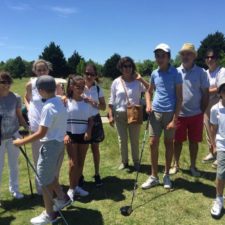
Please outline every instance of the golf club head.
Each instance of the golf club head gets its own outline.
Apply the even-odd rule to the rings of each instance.
[[[129,216],[132,212],[133,211],[131,206],[124,206],[120,208],[120,211],[123,216]]]

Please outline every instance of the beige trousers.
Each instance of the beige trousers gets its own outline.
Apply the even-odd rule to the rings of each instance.
[[[128,157],[128,134],[129,136],[130,142],[132,155],[133,163],[139,163],[139,137],[141,124],[127,124],[127,116],[126,112],[115,112],[114,115],[115,122],[118,135],[118,139],[120,151],[121,153],[122,163],[127,163],[129,162]]]

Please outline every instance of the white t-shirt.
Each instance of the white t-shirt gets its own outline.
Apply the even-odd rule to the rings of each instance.
[[[31,84],[31,90],[32,88],[31,95],[30,105],[29,108],[28,115],[30,126],[31,131],[35,132],[36,131],[38,130],[40,122],[41,116],[41,112],[44,105],[45,104],[41,101],[42,99],[42,97],[40,95],[36,86],[36,82],[37,78],[33,78],[30,80]]]
[[[41,114],[40,126],[48,127],[48,130],[45,136],[39,141],[44,142],[52,140],[63,141],[66,133],[67,117],[67,112],[66,108],[63,103],[59,97],[52,97],[54,98],[47,99],[43,107]]]
[[[98,92],[97,85],[94,85],[89,88],[85,87],[84,94],[84,96],[86,96],[94,100],[94,101],[99,103],[99,98],[104,97],[104,95],[102,90],[98,85],[99,89],[99,95]],[[92,108],[94,115],[98,114],[99,113],[99,109],[98,109],[94,107],[92,107]]]
[[[220,80],[225,77],[225,68],[224,67],[220,67],[220,71],[219,69],[216,79],[216,83],[217,89],[220,83]]]
[[[225,107],[221,104],[223,103],[219,102],[213,106],[211,110],[210,119],[210,123],[212,123],[214,125],[218,125],[218,128],[216,136],[216,147],[217,151],[225,151]]]
[[[68,119],[67,122],[67,131],[72,133],[73,134],[82,134],[86,132],[88,127],[88,119],[96,114],[93,113],[93,107],[89,104],[85,102],[83,101],[85,100],[80,101],[76,101],[73,99],[68,99],[67,104]]]
[[[121,77],[117,77],[113,82],[111,86],[111,92],[109,102],[109,104],[113,105],[115,111],[122,111],[122,112],[126,111],[127,105],[128,103],[126,95],[124,88],[122,84]],[[140,105],[140,103],[141,93],[146,91],[145,87],[144,86],[140,81],[136,80],[129,82],[125,82],[124,80],[124,84],[126,89],[130,104],[133,105]]]

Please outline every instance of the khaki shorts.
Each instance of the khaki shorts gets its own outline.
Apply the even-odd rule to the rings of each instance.
[[[225,180],[225,151],[217,151],[217,178],[221,180]]]
[[[174,115],[174,112],[157,112],[153,111],[150,115],[149,132],[149,136],[153,136],[160,137],[163,130],[164,130],[164,137],[170,139],[171,139],[174,137],[175,129],[171,129],[167,130],[166,127],[172,120]]]

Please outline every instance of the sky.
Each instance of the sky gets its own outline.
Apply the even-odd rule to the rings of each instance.
[[[188,0],[188,1],[176,0],[66,0],[0,0],[0,61],[4,61],[19,56],[28,61],[36,60],[43,51],[52,41],[59,45],[64,54],[65,58],[70,57],[75,50],[86,60],[91,59],[98,63],[102,64],[115,53],[117,53],[122,56],[129,56],[137,62],[149,59],[154,60],[153,52],[156,45],[160,43],[167,43],[171,48],[172,58],[175,58],[184,42],[191,42],[198,48],[202,40],[209,34],[219,31],[225,34],[225,0],[202,1],[204,0]]]

